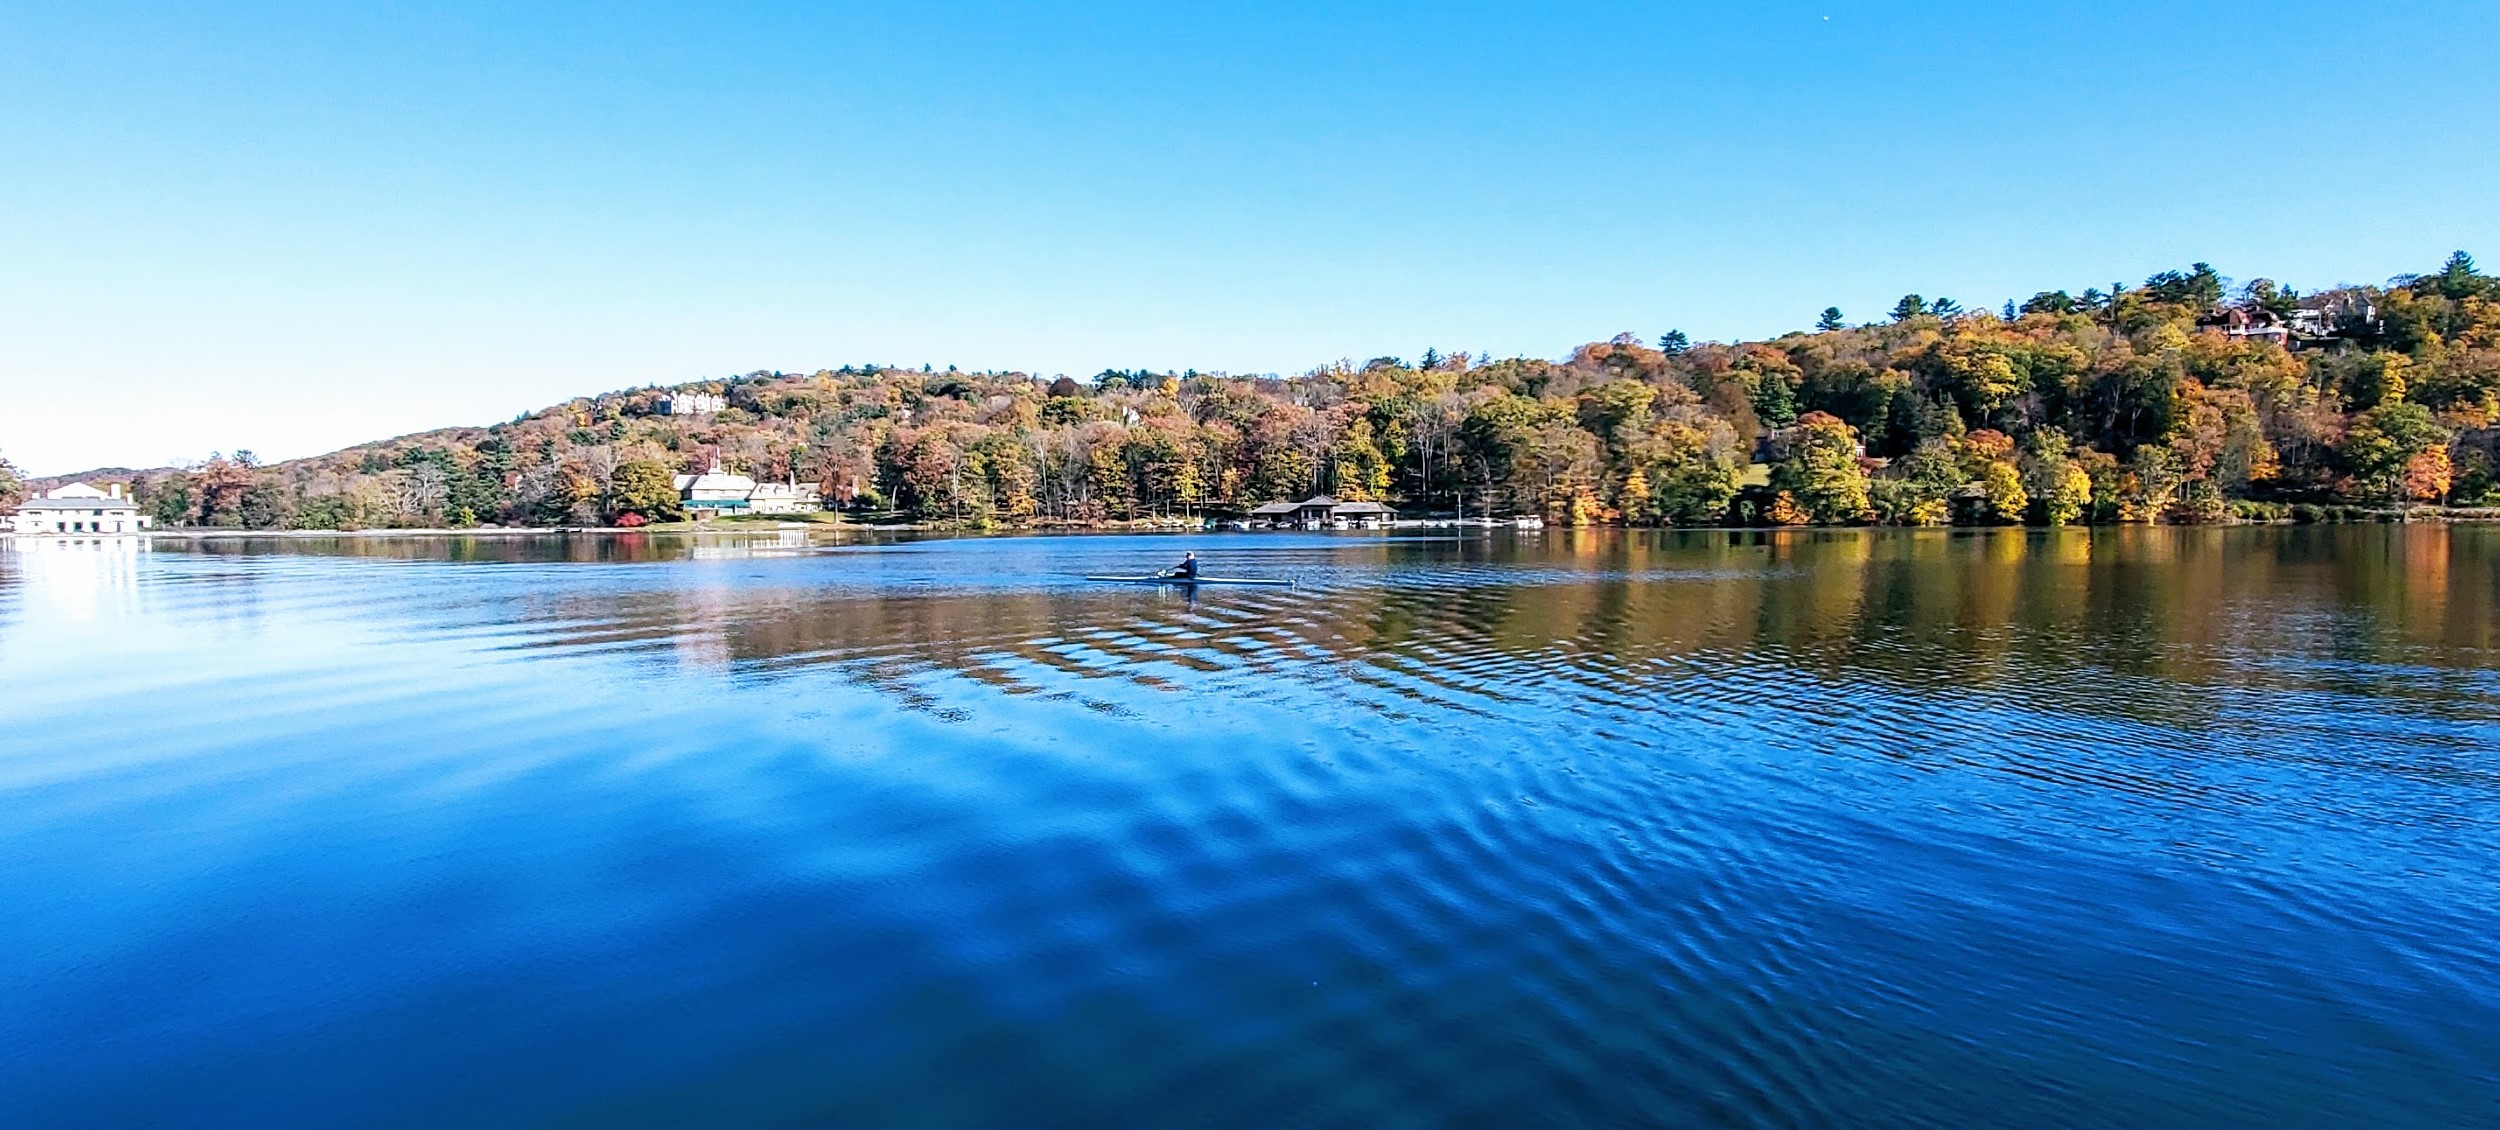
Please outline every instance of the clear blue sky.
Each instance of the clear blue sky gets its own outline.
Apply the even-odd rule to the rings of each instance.
[[[1335,358],[1457,350],[1550,356],[1619,331],[1726,339],[1803,327],[1827,304],[1868,320],[1908,290],[1976,303],[2128,279],[2193,260],[2307,287],[2429,269],[2460,246],[2500,262],[2500,5],[2484,3],[1086,4],[157,4],[32,2],[0,10],[0,451],[36,473],[245,448],[283,458],[432,426],[495,421],[574,394],[765,368],[804,370],[858,361],[1087,374],[1109,366],[1294,372]]]

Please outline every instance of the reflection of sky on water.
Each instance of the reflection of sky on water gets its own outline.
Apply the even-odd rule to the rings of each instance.
[[[2499,843],[2498,530],[2344,529],[1341,536],[881,538],[818,534],[167,542],[120,557],[0,553],[0,856],[0,1043],[39,1052],[0,1069],[0,1091],[133,1125],[206,1110],[252,1123],[532,1121],[892,1120],[1462,1122],[2442,1124],[2495,1101],[2476,1075],[2500,1016]],[[1164,565],[1190,547],[1228,573],[1292,577],[1297,588],[1182,591],[1081,581]]]
[[[118,619],[135,611],[138,589],[139,560],[150,544],[143,538],[78,539],[48,538],[0,538],[0,583],[11,591],[7,610],[34,622],[89,622]]]

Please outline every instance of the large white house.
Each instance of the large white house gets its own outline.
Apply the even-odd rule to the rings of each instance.
[[[662,396],[656,403],[658,414],[670,416],[688,416],[713,415],[725,410],[727,406],[726,398],[720,395],[700,392],[678,392]]]
[[[680,474],[675,477],[675,485],[687,510],[692,513],[746,510],[757,483],[748,476],[724,472],[716,461],[707,472],[702,474]]]
[[[133,500],[125,496],[122,484],[113,483],[103,490],[78,481],[58,488],[22,503],[10,518],[9,529],[19,535],[134,534],[148,529],[152,521],[139,513]]]
[[[751,511],[758,513],[793,513],[817,511],[823,509],[819,486],[812,483],[759,483],[749,497]]]
[[[724,472],[716,461],[705,474],[677,474],[675,484],[686,509],[697,517],[725,512],[792,513],[815,511],[822,509],[819,489],[813,484],[759,483],[746,475]]]

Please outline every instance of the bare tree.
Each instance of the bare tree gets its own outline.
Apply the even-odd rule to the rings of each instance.
[[[393,497],[394,506],[401,521],[428,523],[440,516],[448,496],[448,480],[442,468],[431,461],[417,463],[398,472]]]

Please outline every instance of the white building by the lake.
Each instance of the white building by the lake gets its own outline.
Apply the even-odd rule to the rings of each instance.
[[[9,531],[21,535],[58,535],[133,534],[146,530],[153,523],[139,512],[133,500],[124,494],[123,484],[112,483],[105,490],[80,482],[59,487],[39,497],[22,502],[9,520]]]
[[[797,513],[817,511],[823,509],[819,486],[813,483],[767,483],[758,483],[749,497],[751,511],[758,513]]]
[[[822,508],[819,489],[814,483],[760,483],[746,475],[724,472],[716,461],[705,474],[677,474],[675,484],[686,509],[697,518],[722,513],[797,513],[817,511]]]
[[[748,476],[725,472],[716,461],[707,472],[698,475],[681,473],[674,478],[681,499],[689,512],[699,515],[705,512],[742,511],[748,509],[750,496],[757,486],[756,481]]]

